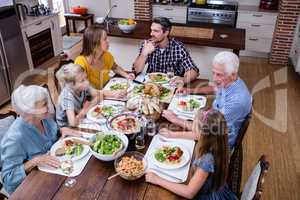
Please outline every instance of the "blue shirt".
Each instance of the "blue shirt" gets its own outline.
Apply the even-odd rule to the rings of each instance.
[[[247,87],[244,82],[239,78],[226,88],[219,88],[216,93],[216,97],[213,103],[213,108],[221,112],[224,116],[226,120],[228,129],[228,133],[230,149],[233,150],[235,142],[242,124],[246,117],[250,113],[252,106],[252,97]]]
[[[237,200],[237,198],[234,193],[230,190],[227,184],[226,184],[218,190],[216,191],[212,191],[213,183],[213,178],[212,176],[215,171],[214,158],[213,154],[209,153],[207,153],[203,155],[198,159],[193,162],[193,163],[196,167],[201,168],[201,169],[209,174],[206,180],[200,190],[194,198],[196,200]]]
[[[50,119],[44,120],[42,121],[44,128],[45,132],[41,134],[39,129],[23,120],[20,116],[13,123],[3,138],[1,142],[1,159],[2,169],[1,174],[4,184],[6,191],[11,194],[19,186],[26,176],[24,168],[24,163],[29,160],[31,160],[34,156],[47,153],[50,148],[58,139],[57,135],[58,131],[57,125],[54,120]]]

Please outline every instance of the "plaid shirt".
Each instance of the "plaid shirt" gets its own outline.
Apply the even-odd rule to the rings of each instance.
[[[189,54],[189,53],[182,43],[173,38],[169,40],[169,42],[168,46],[162,51],[159,47],[156,47],[154,51],[149,55],[148,56],[146,63],[148,63],[148,66],[147,73],[158,72],[166,73],[169,72],[174,72],[175,76],[184,76],[185,72],[189,71],[189,70],[193,69],[197,72],[199,72],[199,70],[193,61]],[[143,47],[143,43],[140,48],[140,55]]]

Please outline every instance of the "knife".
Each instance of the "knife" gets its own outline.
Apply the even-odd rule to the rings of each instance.
[[[82,128],[76,127],[70,126],[72,127],[68,127],[82,132],[84,132],[94,134],[96,134],[100,132],[101,132],[101,131],[94,129],[86,128]]]
[[[145,84],[143,82],[136,80],[131,80],[135,83],[140,84]]]

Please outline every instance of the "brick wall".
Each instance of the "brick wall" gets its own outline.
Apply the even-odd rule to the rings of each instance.
[[[134,7],[135,19],[149,21],[152,19],[152,0],[135,0],[134,3]]]
[[[279,6],[279,13],[276,26],[272,45],[272,49],[270,57],[270,63],[275,64],[287,64],[290,51],[293,40],[294,34],[295,29],[297,24],[298,16],[300,12],[300,0],[281,0]]]

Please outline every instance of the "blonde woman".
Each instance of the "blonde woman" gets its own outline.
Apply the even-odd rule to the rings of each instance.
[[[84,117],[87,112],[91,107],[95,105],[104,98],[104,94],[100,91],[96,90],[91,87],[86,74],[82,68],[78,65],[72,63],[62,66],[56,74],[56,78],[57,78],[61,86],[62,90],[59,97],[56,112],[56,121],[60,127],[71,126],[77,126]],[[91,102],[88,100],[92,99]]]
[[[28,86],[20,85],[12,94],[11,100],[13,109],[20,115],[11,125],[9,129],[2,139],[0,148],[1,150],[1,176],[6,190],[10,195],[19,186],[26,176],[32,169],[39,165],[47,165],[53,167],[60,167],[60,162],[56,158],[49,155],[48,152],[53,144],[57,141],[59,136],[76,135],[73,131],[67,128],[63,128],[59,129],[53,118],[54,113],[54,109],[48,93],[47,89],[34,85]]]
[[[127,79],[134,80],[136,76],[132,73],[128,73],[123,69],[115,63],[113,56],[108,51],[109,43],[106,31],[96,25],[92,25],[86,29],[83,36],[83,48],[80,56],[76,58],[75,63],[80,65],[84,70],[87,74],[88,79],[93,87],[98,90],[103,88],[103,86],[110,80],[109,73],[111,70],[115,73]]]

